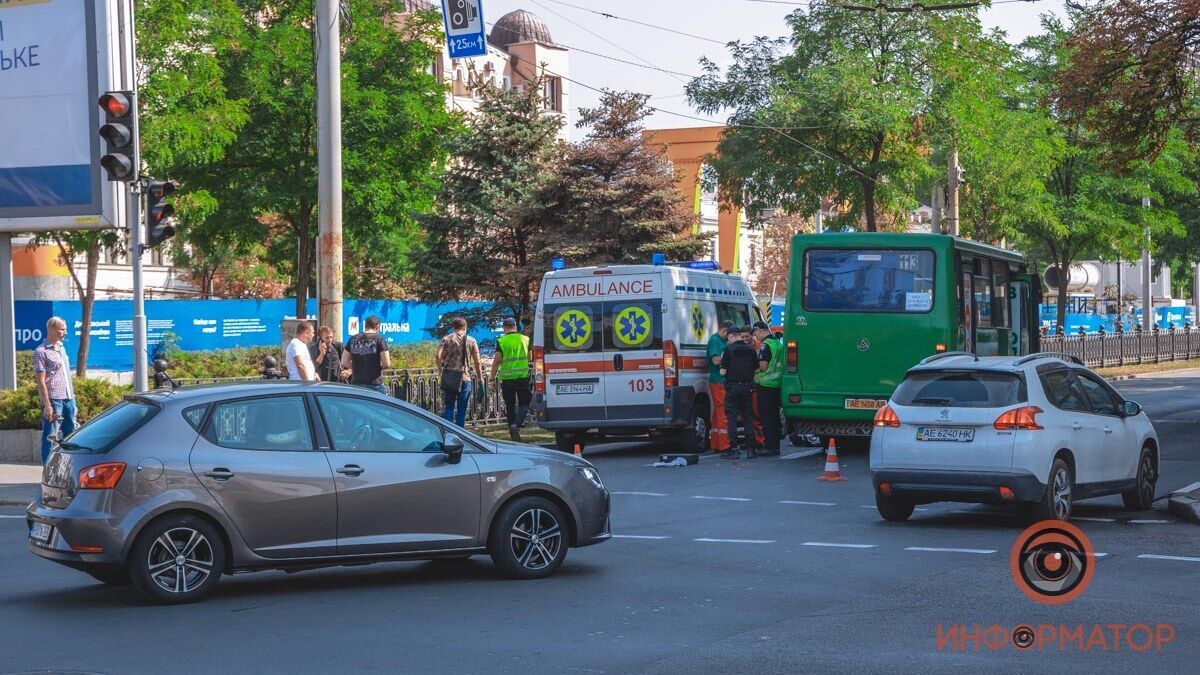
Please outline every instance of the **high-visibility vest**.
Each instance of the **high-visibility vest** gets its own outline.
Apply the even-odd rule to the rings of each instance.
[[[530,370],[529,355],[530,338],[517,332],[503,334],[497,341],[497,349],[502,358],[498,373],[499,380],[528,379]]]
[[[785,357],[782,341],[775,337],[770,337],[762,342],[770,347],[770,357],[766,370],[756,374],[755,379],[757,384],[764,387],[775,388],[781,387],[781,382],[784,369]]]

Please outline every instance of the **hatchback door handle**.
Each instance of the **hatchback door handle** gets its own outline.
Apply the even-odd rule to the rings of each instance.
[[[228,480],[236,475],[231,471],[225,468],[218,467],[206,472],[205,471],[205,476],[220,480]]]
[[[365,470],[358,466],[359,465],[349,464],[337,469],[337,472],[348,476],[355,477],[361,475]]]

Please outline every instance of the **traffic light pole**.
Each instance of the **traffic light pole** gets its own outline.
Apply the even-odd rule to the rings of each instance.
[[[320,325],[332,327],[335,340],[342,340],[342,283],[343,277],[342,176],[340,31],[339,1],[335,0],[317,0],[315,35],[317,43],[317,66],[316,70],[318,133],[318,282],[318,318]],[[301,294],[308,289],[297,289]]]
[[[136,179],[128,183],[127,198],[128,214],[127,225],[129,233],[129,256],[132,267],[133,315],[132,327],[133,331],[133,391],[139,393],[147,390],[147,350],[146,319],[144,305],[144,284],[142,259],[144,248],[140,203],[142,190],[141,167],[135,164],[133,168]],[[134,14],[135,0],[125,0],[124,26],[128,56],[122,75],[129,78],[126,89],[132,92],[132,138],[133,148],[140,148],[139,116],[137,95],[136,36]],[[140,154],[135,151],[135,159]]]

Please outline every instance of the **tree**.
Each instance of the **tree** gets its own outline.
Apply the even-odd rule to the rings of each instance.
[[[791,240],[795,234],[813,231],[812,218],[774,212],[763,227],[762,262],[754,289],[756,294],[772,294],[776,297],[785,297],[790,276]]]
[[[916,203],[913,197],[916,182],[931,172],[927,159],[928,133],[921,119],[929,112],[929,91],[933,88],[934,57],[940,43],[952,39],[962,26],[964,11],[890,13],[848,11],[826,0],[814,0],[809,8],[796,10],[786,18],[792,32],[789,40],[762,38],[731,45],[733,63],[722,77],[715,63],[703,59],[705,74],[688,84],[688,98],[700,111],[711,114],[730,109],[728,128],[714,160],[722,190],[734,204],[755,212],[778,206],[792,213],[813,213],[823,197],[850,204],[849,219],[863,220],[868,231],[877,231],[887,222],[900,226]]]
[[[160,88],[161,105],[145,102],[149,118],[144,144],[164,147],[146,156],[155,171],[179,181],[182,189],[177,204],[188,244],[213,257],[215,245],[230,248],[242,256],[265,242],[269,263],[293,274],[297,316],[303,315],[311,288],[316,239],[317,194],[316,119],[312,1],[295,0],[221,0],[210,7],[196,1],[144,0],[163,31],[150,31],[145,68],[151,74],[145,90]],[[348,255],[363,266],[346,268],[345,288],[368,293],[379,275],[401,276],[411,242],[418,236],[416,214],[430,209],[445,155],[441,139],[458,126],[454,116],[446,110],[443,86],[427,68],[440,49],[441,18],[434,12],[421,12],[398,21],[388,0],[347,0],[343,1],[342,60],[344,204],[345,239]],[[198,61],[201,106],[186,98],[193,88],[169,72],[180,59]],[[190,152],[171,151],[176,141]],[[198,35],[188,31],[196,15]],[[214,117],[214,129],[210,134],[207,117]]]
[[[581,109],[577,127],[590,129],[584,141],[571,147],[552,190],[562,224],[554,246],[559,254],[578,264],[624,264],[648,261],[652,252],[662,252],[670,259],[685,260],[697,257],[708,248],[707,238],[696,234],[697,219],[679,192],[675,174],[663,151],[647,149],[643,139],[644,121],[652,112],[647,106],[648,95],[623,92],[605,91],[597,107]]]
[[[1138,160],[1151,160],[1163,150],[1173,129],[1181,129],[1192,142],[1200,140],[1200,113],[1197,106],[1200,87],[1195,68],[1200,54],[1200,0],[1117,0],[1078,15],[1080,19],[1066,45],[1071,57],[1070,65],[1057,73],[1058,101],[1063,109],[1083,119],[1106,145],[1104,159],[1120,168]]]
[[[1037,92],[1045,113],[1055,119],[1054,134],[1061,145],[1053,167],[1044,180],[1051,203],[1043,217],[1031,220],[1022,228],[1023,234],[1044,248],[1053,262],[1062,270],[1067,270],[1073,262],[1088,254],[1108,255],[1121,253],[1128,256],[1139,247],[1143,230],[1148,227],[1154,232],[1162,233],[1176,230],[1179,221],[1173,210],[1163,206],[1169,195],[1194,188],[1183,174],[1183,165],[1170,153],[1159,156],[1154,162],[1141,162],[1118,174],[1104,162],[1104,146],[1085,125],[1086,115],[1056,106],[1058,73],[1069,66],[1070,52],[1066,44],[1071,30],[1056,17],[1043,17],[1044,34],[1027,39],[1023,46],[1027,53],[1024,66],[1028,80]],[[1059,327],[1064,323],[1067,294],[1065,283],[1057,292],[1057,318]],[[1150,197],[1153,208],[1141,208],[1141,197]]]
[[[433,213],[421,219],[426,238],[412,252],[413,283],[421,297],[437,301],[486,300],[493,304],[470,318],[510,316],[525,326],[532,322],[540,280],[554,254],[549,245],[559,220],[553,215],[552,204],[542,201],[555,179],[564,149],[556,137],[562,124],[560,117],[546,114],[540,86],[506,90],[483,84],[477,91],[478,109],[468,118],[465,132],[448,137],[449,161]]]
[[[75,361],[75,373],[77,377],[85,377],[90,346],[90,326],[95,297],[96,281],[101,250],[105,248],[117,248],[120,244],[120,239],[116,230],[95,230],[91,231],[70,231],[37,233],[33,240],[36,245],[45,245],[52,242],[59,249],[59,260],[67,269],[81,302],[80,332]],[[84,258],[84,279],[81,280],[77,260],[81,254]]]

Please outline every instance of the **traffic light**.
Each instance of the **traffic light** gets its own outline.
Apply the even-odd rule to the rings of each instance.
[[[152,248],[164,242],[175,234],[175,229],[171,221],[174,211],[173,205],[164,200],[176,191],[176,185],[169,181],[160,181],[150,178],[147,185],[145,193],[147,198],[145,247]]]
[[[98,103],[105,113],[105,123],[99,128],[99,134],[107,143],[107,154],[103,155],[100,162],[107,174],[108,180],[126,182],[136,180],[138,171],[137,147],[135,141],[135,107],[134,96],[131,91],[110,91],[100,96]]]

